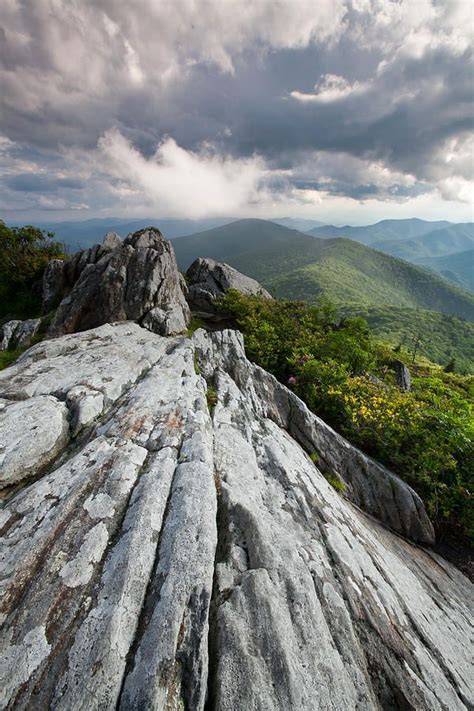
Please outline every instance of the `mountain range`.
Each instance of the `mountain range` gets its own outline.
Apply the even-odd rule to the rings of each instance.
[[[339,303],[382,304],[435,310],[474,321],[474,296],[466,290],[456,287],[429,270],[382,253],[357,242],[339,237],[321,240],[264,220],[246,219],[174,240],[173,244],[180,268],[186,269],[197,256],[202,255],[226,262],[260,282],[279,297],[311,300],[322,294]]]
[[[472,289],[474,266],[472,258],[469,254],[464,255],[468,262],[450,257],[458,253],[474,249],[474,223],[451,223],[447,221],[428,221],[415,218],[399,220],[384,220],[372,225],[360,226],[343,226],[325,225],[320,221],[303,218],[282,217],[272,219],[272,223],[319,238],[345,237],[399,258],[421,265],[425,265],[437,271],[454,284]],[[200,219],[162,219],[158,217],[129,218],[109,217],[76,222],[42,223],[37,226],[54,233],[57,239],[65,244],[70,252],[95,244],[105,232],[114,231],[123,236],[151,225],[157,225],[165,236],[171,239],[205,231],[234,222],[235,218],[227,217]],[[435,258],[450,256],[448,265],[431,260]]]
[[[310,234],[319,237],[346,237],[368,245],[385,241],[416,238],[428,233],[445,227],[449,227],[452,223],[445,221],[433,222],[415,218],[397,220],[393,219],[389,220],[383,220],[374,224],[363,226],[352,226],[348,225],[340,227],[329,225],[325,225],[311,229]]]
[[[257,280],[278,297],[313,301],[323,296],[338,305],[342,313],[364,315],[375,334],[394,345],[403,340],[408,344],[421,333],[420,353],[436,362],[445,364],[453,354],[462,370],[472,371],[474,367],[474,295],[466,289],[450,283],[440,275],[423,266],[418,266],[375,250],[358,242],[340,237],[321,239],[262,220],[238,220],[227,225],[172,240],[180,268],[185,270],[197,256],[206,256],[227,262],[240,271]]]
[[[225,224],[230,218],[213,218],[196,220],[186,219],[164,219],[156,217],[149,217],[130,219],[116,217],[104,218],[95,218],[83,221],[73,221],[38,223],[34,223],[42,229],[53,232],[57,240],[64,243],[69,251],[73,252],[95,245],[108,232],[116,232],[124,237],[128,234],[152,225],[159,226],[162,233],[171,239],[175,237]]]
[[[407,220],[385,220],[373,225],[355,227],[351,226],[340,227],[330,226],[324,226],[311,229],[308,233],[315,237],[322,238],[345,237],[396,257],[417,263],[423,263],[422,260],[449,255],[474,248],[474,223],[463,223],[453,224],[445,221],[429,222],[417,219]],[[465,279],[454,271],[455,283],[464,283]],[[471,259],[470,265],[472,270],[474,265]]]
[[[80,246],[89,246],[98,242],[107,231],[115,231],[123,236],[153,223],[172,239],[180,267],[184,271],[197,256],[208,256],[228,263],[257,280],[278,296],[311,301],[323,295],[349,313],[360,313],[366,317],[375,334],[394,343],[426,330],[425,325],[430,324],[421,352],[435,361],[445,363],[453,351],[464,370],[473,370],[472,344],[474,337],[470,322],[474,321],[474,290],[474,236],[472,223],[453,224],[446,221],[430,222],[418,219],[386,220],[367,226],[323,226],[314,220],[282,217],[276,220],[214,218],[203,220],[165,220],[150,218],[128,220],[114,217],[84,221],[43,224],[38,226],[51,230],[74,251]]]
[[[428,258],[417,259],[415,263],[428,267],[442,275],[446,279],[457,285],[474,291],[474,249],[464,251],[446,255]]]

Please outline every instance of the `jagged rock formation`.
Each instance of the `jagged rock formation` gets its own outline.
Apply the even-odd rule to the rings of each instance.
[[[377,709],[455,710],[472,708],[474,702],[468,654],[472,585],[456,568],[386,527],[425,542],[433,535],[421,502],[408,486],[353,448],[308,411],[295,395],[245,359],[240,335],[230,330],[211,334],[199,330],[192,338],[163,338],[127,322],[41,342],[25,353],[15,365],[0,373],[0,440],[4,448],[12,437],[10,411],[24,423],[24,443],[30,441],[29,471],[21,478],[21,447],[8,449],[7,493],[13,494],[0,514],[2,541],[1,593],[3,659],[0,668],[1,708],[85,710],[154,709],[290,711]],[[27,414],[48,406],[56,413],[54,459],[45,460],[41,442],[51,419]],[[337,494],[308,455],[317,449],[323,467],[333,468],[348,484],[343,496]]]
[[[233,289],[245,294],[252,294],[259,295],[265,298],[272,298],[270,294],[256,281],[242,274],[227,264],[215,261],[209,258],[197,258],[186,271],[187,288],[187,299],[192,309],[201,312],[211,312],[215,310],[214,303],[217,297],[221,296],[229,289]]]
[[[185,331],[191,316],[181,286],[173,249],[171,245],[156,228],[148,228],[130,235],[123,241],[114,233],[109,233],[102,244],[80,252],[71,259],[62,263],[62,272],[59,263],[52,264],[45,273],[43,294],[47,305],[54,304],[54,300],[65,290],[69,292],[62,300],[57,310],[49,331],[52,336],[90,329],[109,322],[132,320],[143,322],[145,326],[164,336]]]

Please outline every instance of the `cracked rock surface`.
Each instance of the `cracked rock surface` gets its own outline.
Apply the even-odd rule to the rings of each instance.
[[[155,228],[147,228],[131,234],[122,242],[116,233],[109,233],[102,244],[80,252],[71,259],[64,262],[51,262],[45,273],[43,286],[44,308],[53,304],[56,297],[65,289],[70,292],[61,301],[50,327],[50,335],[57,335],[90,329],[109,322],[131,320],[140,321],[153,311],[146,323],[147,327],[163,336],[183,332],[186,328],[190,318],[190,312],[182,289],[172,244]]]
[[[193,338],[163,338],[130,323],[119,323],[43,342],[28,350],[15,365],[0,373],[0,420],[10,408],[36,409],[48,402],[69,425],[56,445],[54,458],[33,469],[13,490],[0,514],[1,548],[1,617],[0,708],[85,710],[289,711],[391,709],[443,710],[470,709],[474,701],[469,664],[471,584],[455,567],[412,541],[429,543],[433,532],[421,502],[408,486],[343,440],[268,374],[245,360],[240,333],[196,331]],[[307,455],[318,449],[322,466],[332,467],[348,485],[344,496],[337,494]],[[11,426],[3,446],[19,435]]]

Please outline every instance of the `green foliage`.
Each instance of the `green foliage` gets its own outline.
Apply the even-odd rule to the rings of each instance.
[[[309,455],[310,460],[315,464],[316,464],[320,461],[320,457],[318,453],[315,451],[310,454]]]
[[[194,370],[196,375],[201,375],[201,369],[199,364],[199,360],[197,355],[195,352],[194,357]]]
[[[401,356],[411,354],[415,338],[419,333],[421,342],[418,349],[418,353],[433,362],[445,365],[451,358],[455,357],[457,373],[474,373],[474,324],[451,315],[432,311],[391,306],[364,306],[353,304],[341,306],[341,312],[352,317],[359,315],[367,321],[373,334],[393,346]]]
[[[17,227],[8,227],[0,219],[0,317],[5,316],[20,318],[25,318],[37,315],[40,311],[41,301],[41,278],[48,261],[53,258],[64,258],[63,246],[54,241],[52,233],[47,233],[33,226]]]
[[[236,291],[230,290],[220,300],[218,307],[224,313],[231,315],[245,334],[245,346],[249,357],[266,369],[283,378],[289,374],[291,358],[297,353],[300,358],[306,358],[306,350],[310,353],[321,345],[321,335],[330,329],[336,314],[336,310],[324,302],[318,305],[308,306],[303,302],[271,300],[255,296],[245,296]]]
[[[192,316],[187,332],[188,337],[192,336],[193,333],[197,330],[201,328],[205,328],[206,326],[205,322],[201,319],[195,316]]]
[[[208,386],[206,396],[208,406],[210,414],[212,415],[216,406],[218,402],[218,395],[216,389],[212,386]]]
[[[450,359],[444,368],[444,372],[447,373],[455,372],[456,366],[456,361],[454,357],[451,357]]]
[[[323,472],[324,477],[328,482],[337,492],[341,493],[346,489],[346,485],[339,478],[335,473],[329,470]]]
[[[439,273],[446,279],[456,285],[474,291],[474,272],[473,268],[474,260],[474,248],[464,251],[457,251],[453,249],[454,253],[442,256],[421,258],[417,263],[421,264]]]
[[[408,340],[419,330],[422,342],[418,352],[433,361],[445,366],[452,354],[456,359],[458,372],[474,374],[474,294],[449,282],[436,273],[393,257],[354,241],[342,238],[318,239],[264,220],[240,220],[214,229],[174,240],[173,245],[180,265],[187,267],[194,258],[205,255],[225,262],[258,281],[278,298],[300,299],[310,304],[323,296],[340,307],[341,311],[351,316],[360,315],[367,320],[373,333],[393,345],[400,343],[400,337],[405,335]],[[422,223],[418,220],[388,221],[366,228],[353,228],[346,234],[338,227],[334,234],[352,236],[357,240],[406,239],[423,235],[424,231],[449,227],[447,223]],[[333,232],[319,228],[314,233],[329,237]],[[471,262],[465,258],[462,262],[466,268]]]
[[[13,364],[23,351],[22,349],[17,349],[19,350],[0,351],[0,370],[7,368],[9,365]]]
[[[397,387],[391,367],[395,358],[410,361],[411,357],[401,348],[398,353],[374,340],[363,318],[345,318],[338,322],[334,310],[328,307],[306,306],[301,302],[269,300],[229,292],[221,299],[220,308],[232,316],[243,333],[248,356],[292,388],[310,407],[354,443],[398,473],[421,494],[438,529],[470,535],[474,534],[471,493],[474,485],[471,463],[474,459],[472,405],[473,378],[459,376],[425,362],[412,366],[412,392],[404,392]],[[367,371],[379,378],[379,383],[368,377]]]
[[[310,302],[322,295],[338,304],[356,304],[368,307],[376,305],[395,306],[415,309],[419,308],[447,313],[469,320],[474,320],[474,294],[447,282],[436,273],[382,253],[358,243],[343,238],[307,241],[307,236],[297,234],[283,245],[272,245],[226,258],[229,264],[258,281],[279,298],[296,298]]]

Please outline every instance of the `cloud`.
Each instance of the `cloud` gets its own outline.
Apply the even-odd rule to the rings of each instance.
[[[211,145],[204,145],[199,152],[188,151],[179,146],[171,137],[162,141],[153,155],[147,159],[116,129],[110,129],[99,141],[99,159],[103,168],[120,181],[119,190],[127,189],[138,196],[147,198],[151,207],[162,214],[197,218],[208,215],[231,214],[239,212],[265,196],[264,183],[267,172],[263,162],[259,157],[239,158],[219,155]]]
[[[472,185],[472,7],[463,0],[317,0],[271,0],[223,2],[219,0],[160,2],[153,0],[74,2],[67,0],[35,0],[34,4],[5,0],[0,5],[0,136],[0,206],[3,210],[82,209],[97,213],[125,210],[195,215],[306,209],[320,210],[322,203],[336,207],[342,198],[373,210],[375,204],[393,206],[431,195],[432,203],[470,200]]]
[[[366,91],[370,85],[366,82],[362,82],[356,81],[351,84],[344,77],[333,74],[325,74],[315,86],[315,93],[306,93],[295,91],[290,92],[291,96],[300,101],[306,102],[329,103],[343,99],[355,94],[360,94]]]

